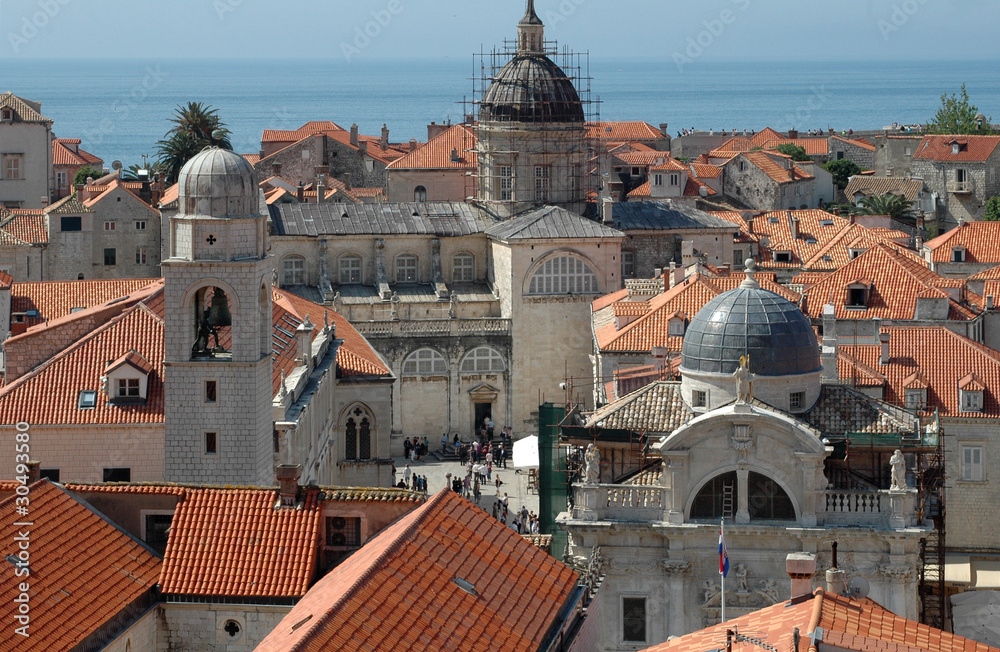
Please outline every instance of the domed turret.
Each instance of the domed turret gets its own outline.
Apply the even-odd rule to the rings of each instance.
[[[761,288],[754,278],[754,262],[748,259],[746,280],[737,288],[719,295],[705,305],[693,318],[685,331],[680,371],[684,380],[686,398],[691,397],[692,406],[708,409],[726,404],[736,397],[736,386],[733,376],[745,357],[749,371],[755,378],[755,395],[763,401],[778,408],[801,411],[810,407],[818,396],[822,367],[817,339],[809,319],[792,303],[780,295]],[[696,397],[691,394],[696,390],[704,394]]]
[[[179,207],[182,214],[216,217],[239,217],[254,216],[258,214],[258,188],[254,169],[244,157],[229,151],[213,147],[203,150],[185,164],[179,174]]]
[[[582,105],[578,92],[563,70],[543,54],[519,54],[504,66],[496,75],[483,97],[480,109],[479,120],[485,122],[559,123],[583,123],[585,119]]]

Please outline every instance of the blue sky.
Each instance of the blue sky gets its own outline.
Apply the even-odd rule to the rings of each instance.
[[[354,47],[365,58],[467,58],[481,47],[489,48],[514,35],[514,26],[524,11],[522,0],[0,0],[0,58],[24,57],[41,58],[173,58],[337,58]],[[547,36],[594,57],[627,57],[670,60],[696,53],[699,59],[724,61],[807,59],[811,60],[1000,59],[1000,42],[995,33],[1000,21],[1000,2],[991,0],[591,0],[536,0],[537,10],[548,26]]]

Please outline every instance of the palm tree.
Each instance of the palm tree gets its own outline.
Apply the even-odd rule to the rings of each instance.
[[[156,162],[151,165],[145,164],[134,164],[122,169],[120,174],[123,181],[139,181],[139,174],[141,170],[148,170],[150,180],[156,174],[163,171],[163,167],[160,162]]]
[[[903,195],[891,194],[886,194],[878,196],[867,197],[861,200],[861,206],[858,213],[864,215],[886,215],[895,220],[915,225],[916,223],[917,212],[914,208],[914,202],[906,199]]]
[[[187,161],[203,149],[212,146],[231,151],[230,132],[218,117],[218,110],[199,102],[190,102],[185,106],[178,106],[170,120],[174,126],[165,134],[164,139],[158,142],[159,164],[162,164],[167,183],[175,183],[180,170]]]

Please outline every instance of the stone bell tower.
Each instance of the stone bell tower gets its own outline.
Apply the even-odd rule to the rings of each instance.
[[[165,283],[165,480],[175,482],[271,486],[274,482],[272,421],[271,296],[272,265],[267,252],[266,216],[259,211],[258,186],[253,169],[242,156],[212,147],[198,154],[185,165],[179,175],[179,213],[170,219],[170,251],[162,266]]]

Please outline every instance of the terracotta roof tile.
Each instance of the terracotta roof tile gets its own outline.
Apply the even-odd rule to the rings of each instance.
[[[980,273],[969,276],[967,280],[973,281],[977,280],[988,281],[993,281],[1000,280],[1000,265],[990,268]]]
[[[984,162],[993,155],[1000,141],[1000,136],[954,135],[929,135],[924,137],[914,153],[913,158],[918,160],[925,159],[946,162]],[[953,144],[958,144],[960,149],[959,154],[953,154]]]
[[[160,578],[161,593],[172,595],[295,598],[305,595],[317,567],[321,507],[318,489],[304,489],[300,506],[275,509],[279,497],[274,489],[213,489],[188,490],[175,510]]]
[[[759,151],[750,151],[748,152],[743,152],[742,156],[778,184],[790,183],[802,180],[813,179],[813,175],[806,172],[796,165],[792,164],[791,168],[787,169],[774,160],[774,156],[783,156],[775,153]]]
[[[701,652],[725,648],[727,630],[753,632],[753,636],[782,651],[794,649],[793,638],[796,629],[802,638],[801,649],[816,649],[807,642],[817,628],[822,628],[822,639],[825,646],[862,652],[996,652],[1000,650],[896,615],[869,598],[854,600],[817,589],[812,596],[790,601],[781,601],[774,605],[646,649],[644,652]]]
[[[57,281],[14,283],[11,293],[11,313],[24,313],[30,310],[39,311],[39,321],[57,319],[69,314],[75,309],[100,305],[125,296],[159,282],[158,279],[119,279],[72,281]]]
[[[587,138],[593,140],[622,141],[639,141],[664,139],[664,137],[660,130],[643,121],[603,121],[587,123]]]
[[[822,385],[821,394],[815,406],[802,416],[804,421],[826,435],[846,436],[850,433],[879,434],[911,434],[919,423],[918,419],[911,413],[899,407],[880,401],[851,388],[840,385]]]
[[[52,140],[52,153],[53,165],[58,166],[73,166],[96,165],[103,164],[103,160],[83,150],[76,147],[76,151],[67,145],[73,145],[77,146],[81,143],[79,139],[61,139],[57,138]]]
[[[16,581],[5,582],[0,616],[10,629],[3,635],[8,644],[16,638],[19,642],[13,649],[29,652],[44,652],[73,649],[131,605],[153,591],[160,571],[160,561],[153,552],[57,485],[42,479],[30,487],[30,519],[19,519],[14,508],[14,496],[0,502],[0,536],[5,543],[4,554],[15,552],[16,537],[20,531],[30,530],[30,577],[22,580],[30,583],[31,610],[30,637],[16,637],[13,631],[18,605],[14,600],[18,593]],[[33,524],[29,529],[14,524],[20,520],[30,520]],[[9,577],[13,580],[13,569],[8,567]]]
[[[904,196],[908,201],[916,201],[925,187],[923,180],[917,180],[901,177],[892,177],[861,175],[854,175],[850,180],[844,192],[847,198],[853,202],[856,195],[860,194],[866,197],[873,197],[882,196],[887,194]]]
[[[0,94],[0,107],[12,108],[15,116],[15,121],[19,122],[36,123],[50,123],[54,122],[40,113],[41,104],[37,102],[33,102],[17,96],[10,92]]]
[[[1000,418],[1000,397],[995,389],[1000,387],[1000,353],[941,327],[915,327],[893,326],[882,328],[882,332],[890,334],[890,361],[888,365],[879,365],[881,345],[852,345],[839,347],[848,355],[884,375],[886,379],[884,397],[887,402],[899,405],[905,404],[905,387],[927,388],[927,411],[939,409],[942,416],[961,416],[965,418]],[[985,388],[982,412],[966,412],[962,410],[958,389],[962,383],[970,380],[970,374]],[[948,364],[940,364],[940,360],[948,360]]]
[[[924,246],[931,251],[933,262],[951,262],[953,249],[962,247],[965,251],[965,262],[974,263],[1000,264],[1000,221],[970,221],[961,223],[958,227],[926,242]]]
[[[695,176],[701,179],[712,179],[720,177],[723,172],[722,168],[716,165],[705,163],[691,163],[691,169]]]
[[[655,381],[595,411],[587,420],[587,427],[596,426],[601,428],[643,431],[650,433],[671,433],[689,420],[694,416],[684,403],[681,394],[680,384],[672,381]]]
[[[699,179],[693,176],[689,176],[685,187],[684,196],[689,197],[693,197],[702,196],[702,189],[704,189],[705,195],[707,197],[716,195],[717,192]]]
[[[837,141],[856,146],[866,150],[874,152],[876,149],[875,145],[863,138],[851,139],[837,135],[833,135],[830,139]]]
[[[636,199],[641,198],[647,198],[651,197],[651,181],[646,181],[646,182],[630,191],[627,195],[628,198]]]
[[[391,162],[386,168],[393,170],[412,169],[477,169],[478,159],[475,150],[478,141],[474,129],[469,125],[457,124],[439,134],[421,147]]]
[[[829,153],[829,143],[827,138],[819,137],[812,137],[810,138],[799,138],[795,139],[783,138],[772,139],[764,142],[762,146],[763,149],[775,149],[781,145],[792,145],[803,148],[808,156],[821,156],[826,157]]]
[[[650,149],[650,150],[633,151],[617,153],[613,156],[629,166],[651,167],[655,169],[684,170],[683,166],[670,157],[670,152],[660,151]]]
[[[930,270],[925,262],[916,255],[880,242],[836,271],[832,272],[806,290],[809,297],[805,312],[815,318],[821,318],[824,304],[833,304],[838,319],[870,319],[874,318],[904,320],[914,319],[917,296],[928,296],[927,292],[936,288],[948,287],[948,282]],[[849,308],[847,286],[862,282],[870,287],[865,309]],[[949,298],[950,319],[968,320],[975,317],[975,312]],[[932,292],[932,296],[942,296],[941,292]]]
[[[251,165],[255,165],[259,162],[261,158],[260,154],[256,153],[241,154]]]
[[[576,585],[576,574],[454,492],[444,490],[389,527],[321,579],[256,648],[257,652],[396,649],[418,652],[479,647],[497,651],[537,649]],[[466,592],[456,580],[471,583],[474,593]]]
[[[20,244],[39,245],[48,243],[48,232],[44,213],[28,212],[17,210],[13,210],[7,218],[0,222],[0,231],[14,239]]]

